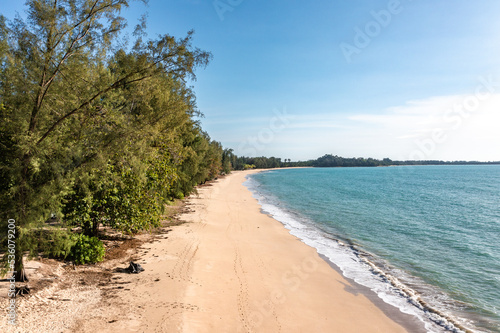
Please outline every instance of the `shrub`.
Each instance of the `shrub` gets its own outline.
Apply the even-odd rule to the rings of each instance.
[[[42,254],[48,258],[65,259],[70,255],[71,249],[79,238],[69,230],[60,228],[36,228],[38,229],[22,230],[22,238],[24,242],[30,250],[29,257],[33,258],[40,254]]]
[[[166,200],[157,190],[154,183],[155,178],[151,175],[151,183],[145,183],[138,171],[129,166],[108,164],[105,170],[93,170],[73,185],[72,193],[66,196],[63,211],[65,221],[70,225],[81,227],[83,234],[90,236],[97,236],[99,225],[109,226],[115,230],[127,233],[135,233],[141,230],[147,230],[160,226],[160,218],[164,211],[164,204]]]
[[[65,230],[50,232],[49,236],[45,239],[41,237],[40,240],[45,240],[46,244],[43,248],[44,252],[48,257],[55,258],[61,258],[65,259],[71,253],[71,249],[77,241],[75,235]]]
[[[71,255],[74,260],[76,264],[83,264],[100,262],[104,259],[105,251],[104,245],[102,243],[97,237],[91,237],[81,234],[79,234],[76,242],[71,249]]]

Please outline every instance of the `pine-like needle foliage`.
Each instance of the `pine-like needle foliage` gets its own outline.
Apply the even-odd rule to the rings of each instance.
[[[23,280],[22,253],[38,246],[29,235],[54,213],[69,226],[78,226],[87,236],[97,236],[99,225],[107,225],[120,231],[132,233],[158,225],[165,203],[175,197],[182,197],[192,191],[194,186],[218,175],[222,170],[223,148],[200,129],[194,93],[186,82],[195,78],[195,69],[208,65],[211,54],[192,46],[193,31],[181,40],[165,34],[154,40],[143,41],[139,28],[133,48],[118,47],[120,34],[126,22],[118,13],[130,1],[122,0],[30,0],[26,3],[28,17],[26,21],[19,18],[9,21],[0,16],[0,203],[3,229],[9,219],[16,219],[16,268],[18,280]]]

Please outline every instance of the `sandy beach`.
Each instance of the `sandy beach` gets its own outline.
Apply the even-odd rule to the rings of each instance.
[[[138,303],[141,307],[135,319],[116,318],[116,322],[105,325],[107,331],[134,331],[138,329],[151,332],[299,332],[407,332],[404,328],[390,319],[366,297],[360,293],[325,261],[318,256],[316,250],[304,244],[292,235],[278,222],[260,211],[260,207],[247,188],[242,185],[248,172],[235,172],[211,185],[199,189],[199,195],[188,199],[193,211],[183,216],[189,223],[174,228],[168,235],[168,239],[145,247],[147,252],[142,264],[146,270],[139,278],[145,282],[137,285],[129,295],[124,295],[124,302],[132,304]],[[81,331],[88,331],[84,325]]]
[[[36,313],[41,317],[50,318],[56,322],[66,320],[64,325],[55,326],[53,331],[80,332],[274,332],[416,332],[402,314],[398,315],[396,309],[386,309],[375,305],[376,301],[340,274],[314,250],[289,233],[282,224],[261,212],[257,201],[243,184],[247,175],[254,171],[236,172],[198,189],[198,194],[188,198],[189,212],[180,217],[188,222],[174,227],[153,242],[144,243],[135,255],[138,262],[146,269],[138,275],[117,271],[116,266],[126,267],[126,261],[106,264],[113,273],[109,278],[114,284],[104,283],[98,288],[69,291],[74,296],[80,292],[92,295],[80,300],[78,308],[62,309],[53,314],[50,306],[42,307],[25,320],[36,321]],[[17,332],[27,332],[31,330],[18,328]],[[64,306],[71,307],[69,300]]]

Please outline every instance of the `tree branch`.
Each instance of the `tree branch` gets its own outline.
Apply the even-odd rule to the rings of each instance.
[[[38,145],[45,140],[48,135],[56,128],[66,119],[79,111],[90,104],[100,96],[112,90],[124,85],[140,81],[149,78],[154,74],[147,75],[128,81],[126,80],[133,76],[142,72],[146,71],[146,69],[137,72],[130,73],[121,79],[117,81],[107,88],[98,92],[93,96],[89,99],[78,106],[57,120],[45,133],[36,143]]]

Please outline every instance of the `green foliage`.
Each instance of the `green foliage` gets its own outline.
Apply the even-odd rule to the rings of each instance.
[[[257,168],[301,167],[367,167],[390,166],[417,165],[469,165],[492,164],[500,164],[500,161],[485,162],[471,161],[450,161],[428,160],[421,160],[417,161],[413,160],[405,161],[393,160],[386,158],[380,160],[372,158],[346,158],[331,154],[327,154],[317,159],[305,161],[292,162],[291,159],[285,159],[283,163],[280,158],[270,157],[250,157],[231,155],[223,158],[231,160],[231,166],[233,170],[247,170],[252,164]]]
[[[25,243],[30,251],[30,257],[34,257],[41,253],[50,258],[59,258],[66,259],[70,253],[71,249],[77,240],[76,236],[69,230],[57,228],[40,228],[36,229],[32,229],[26,230],[23,234]]]
[[[323,156],[319,158],[313,162],[313,166],[318,167],[365,167],[384,166],[391,165],[392,161],[389,159],[385,159],[382,161],[371,158],[366,159],[364,158],[345,158],[328,154]]]
[[[185,82],[195,79],[195,68],[207,66],[212,54],[192,46],[193,31],[179,39],[169,35],[158,36],[155,40],[144,41],[138,36],[131,50],[120,49],[120,34],[126,24],[119,11],[130,2],[125,0],[74,1],[70,0],[49,1],[27,0],[27,21],[20,19],[9,21],[0,15],[0,213],[2,222],[14,217],[27,237],[19,239],[15,270],[22,271],[22,252],[27,249],[33,253],[43,248],[43,252],[65,257],[70,238],[50,239],[51,235],[42,233],[38,239],[30,236],[32,230],[40,230],[51,214],[63,212],[68,224],[81,227],[83,234],[95,236],[101,224],[123,232],[132,233],[159,225],[165,203],[174,198],[180,198],[192,192],[195,186],[229,171],[232,155],[225,155],[221,145],[203,132],[195,118],[200,115],[192,88]],[[60,242],[61,249],[48,246]]]
[[[262,169],[271,168],[278,168],[291,165],[281,162],[281,158],[269,157],[238,157],[232,154],[231,158],[231,162],[233,170],[244,170],[248,169],[248,166],[254,166],[254,168]]]
[[[40,255],[51,258],[61,259],[65,259],[71,254],[71,249],[76,242],[78,237],[68,229],[51,227],[45,227],[41,228],[16,228],[16,244],[23,244],[24,248],[29,249],[29,258],[34,258]],[[7,259],[8,251],[2,259],[0,274],[4,274],[10,270]],[[0,234],[3,236],[0,241],[3,248],[7,248],[8,233],[7,232]],[[16,245],[16,254],[19,252]]]
[[[222,173],[225,174],[229,174],[233,168],[235,161],[236,157],[233,153],[233,149],[228,148],[223,150],[222,155],[221,161],[222,165]]]
[[[85,179],[75,184],[73,193],[67,196],[63,210],[66,222],[71,225],[81,227],[84,235],[97,236],[100,223],[122,232],[131,233],[159,226],[160,217],[163,212],[163,201],[156,195],[154,186],[150,182],[155,178],[143,179],[132,168],[121,165],[108,164],[105,170],[93,170],[87,174]]]
[[[94,263],[99,262],[103,260],[105,255],[105,250],[104,246],[100,240],[96,237],[91,237],[81,234],[76,237],[76,241],[71,250],[71,256],[76,264],[81,264]]]

